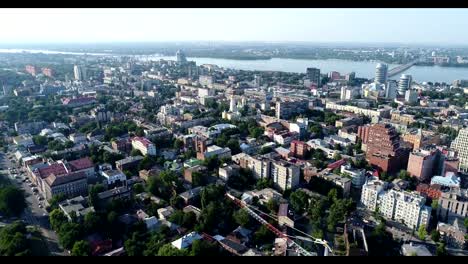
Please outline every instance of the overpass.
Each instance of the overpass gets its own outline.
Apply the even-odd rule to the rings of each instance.
[[[406,64],[402,65],[400,65],[388,71],[387,76],[388,77],[392,77],[410,68],[421,60],[422,59],[418,58]]]

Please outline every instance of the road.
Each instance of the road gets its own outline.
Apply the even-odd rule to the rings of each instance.
[[[49,250],[51,255],[60,256],[65,256],[69,255],[67,251],[60,247],[56,233],[52,230],[49,223],[47,211],[43,208],[40,208],[41,201],[39,201],[39,196],[35,195],[32,191],[31,187],[28,186],[28,183],[24,182],[24,183],[9,174],[11,181],[17,185],[17,186],[25,191],[25,196],[28,206],[25,210],[21,217],[27,224],[38,227],[42,234]],[[20,168],[15,164],[10,161],[4,154],[5,153],[0,153],[0,169],[4,171],[10,168],[16,168],[21,178],[26,178],[26,175],[20,172]]]

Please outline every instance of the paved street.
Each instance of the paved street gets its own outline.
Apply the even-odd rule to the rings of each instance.
[[[54,231],[52,231],[49,224],[47,211],[43,208],[39,207],[40,203],[39,198],[40,197],[33,194],[31,187],[28,186],[28,183],[24,183],[17,179],[9,175],[12,182],[25,191],[26,201],[28,205],[21,217],[27,224],[32,225],[38,227],[41,231],[47,243],[47,245],[52,255],[57,255],[61,256],[68,255],[68,252],[64,250],[59,246],[58,242],[58,238]],[[15,168],[18,170],[21,180],[27,176],[21,173],[14,163],[13,163],[2,153],[0,153],[0,168],[6,172],[8,171],[8,168]]]

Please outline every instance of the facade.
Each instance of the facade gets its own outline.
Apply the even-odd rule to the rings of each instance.
[[[34,76],[37,74],[37,70],[38,71],[36,66],[30,65],[26,65],[25,67],[25,71],[30,74]]]
[[[357,188],[361,188],[364,184],[366,181],[366,173],[365,169],[354,169],[348,164],[346,165],[342,165],[340,169],[340,171],[342,174],[346,174],[350,176],[352,178],[351,183],[353,187]]]
[[[401,147],[399,143],[399,137],[394,127],[387,124],[376,124],[370,127],[367,143],[366,157],[370,164],[379,170],[384,172],[393,173],[398,172],[399,170],[407,167],[408,157],[408,150]]]
[[[382,195],[380,204],[379,211],[385,218],[394,220],[402,223],[408,227],[417,230],[421,225],[425,225],[427,229],[429,223],[431,212],[431,208],[425,205],[426,199],[418,194],[405,191],[390,190]]]
[[[154,144],[149,140],[145,138],[141,137],[136,137],[132,138],[131,142],[133,149],[135,149],[139,150],[142,154],[146,156],[146,155],[155,156],[156,154],[156,148]]]
[[[438,212],[437,212],[440,219],[445,220],[452,216],[465,218],[468,217],[468,189],[451,188],[451,190],[447,192],[443,192],[439,200]]]
[[[412,177],[416,177],[420,181],[425,181],[429,180],[433,175],[435,168],[437,165],[437,161],[439,157],[439,152],[435,149],[417,149],[410,153],[409,157],[407,170]]]
[[[332,102],[327,102],[325,106],[326,110],[327,109],[342,111],[351,112],[358,115],[363,115],[371,118],[375,117],[386,118],[390,116],[391,108],[383,108],[372,110],[374,109],[363,108],[355,106],[340,104]]]
[[[379,63],[378,65],[377,63],[375,74],[375,83],[380,84],[385,84],[387,80],[387,76],[388,68],[387,64],[385,64]]]
[[[132,148],[132,145],[131,140],[127,139],[117,139],[113,141],[112,142],[112,148],[117,151],[124,152],[122,153],[127,153],[131,152]]]
[[[121,171],[122,171],[138,167],[139,163],[143,160],[143,157],[141,156],[131,156],[124,159],[116,161],[116,167]]]
[[[87,199],[86,199],[82,196],[78,196],[71,199],[68,199],[59,203],[59,207],[68,219],[70,221],[72,221],[72,212],[80,219],[84,218],[86,214],[90,213],[95,212],[94,207],[92,206],[88,206]]]
[[[84,66],[76,65],[74,65],[74,76],[75,80],[80,81],[86,80],[87,76],[86,69]]]
[[[67,197],[86,196],[88,192],[87,177],[84,172],[73,172],[68,174],[57,175],[57,176],[53,174],[49,176],[44,180],[45,184],[44,186],[45,190],[44,194],[46,199],[48,200],[52,199],[53,196],[61,194],[65,195]]]
[[[406,91],[410,90],[411,87],[412,77],[411,75],[403,74],[402,74],[399,81],[397,90],[399,95],[401,96],[405,95]]]
[[[406,90],[405,93],[405,102],[411,104],[416,103],[418,100],[418,92],[415,90]]]
[[[185,55],[182,50],[178,50],[176,53],[176,59],[178,63],[183,64],[187,62],[186,56]]]
[[[351,179],[338,175],[330,173],[319,173],[317,176],[325,180],[329,181],[333,183],[337,186],[341,187],[343,194],[344,197],[348,197],[350,195],[351,185]]]
[[[275,109],[276,118],[281,119],[287,119],[292,116],[296,114],[305,112],[309,107],[308,105],[308,101],[306,100],[299,100],[295,101],[280,101],[276,102]]]
[[[386,182],[380,180],[374,179],[375,180],[370,180],[365,183],[362,188],[361,197],[361,202],[368,210],[372,211],[376,211],[378,207],[379,196],[381,196],[384,192],[387,186]]]
[[[271,164],[271,176],[276,187],[283,191],[290,189],[295,189],[299,185],[300,177],[300,171],[299,167],[293,164],[287,162],[273,161]]]
[[[322,85],[321,84],[321,78],[320,69],[316,68],[307,68],[306,71],[306,75],[308,79],[309,79],[312,84],[316,84],[318,86]]]
[[[468,128],[464,128],[459,131],[459,133],[457,137],[452,143],[451,147],[457,151],[458,151],[459,165],[459,170],[466,172],[468,172]]]
[[[207,158],[217,156],[218,159],[227,158],[231,158],[231,151],[228,147],[222,148],[221,147],[214,145],[207,147],[205,152],[197,152],[197,158],[201,160],[203,160]]]
[[[306,142],[295,140],[291,141],[290,150],[294,157],[296,157],[301,159],[305,158],[308,155],[309,147]]]
[[[50,77],[54,77],[53,76],[54,71],[50,68],[44,67],[46,68],[43,68],[41,69],[43,74],[46,76]]]
[[[115,182],[119,182],[124,183],[125,182],[127,178],[125,174],[122,172],[118,170],[106,170],[108,171],[104,171],[100,174],[107,180],[107,184],[110,185],[117,183]]]

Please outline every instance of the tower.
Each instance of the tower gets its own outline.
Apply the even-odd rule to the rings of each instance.
[[[388,68],[387,64],[378,63],[376,67],[375,78],[375,83],[380,84],[385,84],[387,79],[387,74]]]
[[[459,170],[467,172],[468,170],[468,128],[465,128],[460,130],[458,135],[457,137],[452,143],[451,147],[456,150],[458,151],[458,156],[460,161],[459,166]]]
[[[182,50],[178,50],[176,53],[176,58],[177,62],[183,64],[187,62],[186,57]]]
[[[399,81],[398,88],[398,94],[402,96],[405,95],[405,92],[410,89],[412,80],[412,75],[402,74]]]
[[[230,110],[228,111],[233,112],[237,112],[237,101],[235,97],[233,96],[231,96],[230,103]]]

